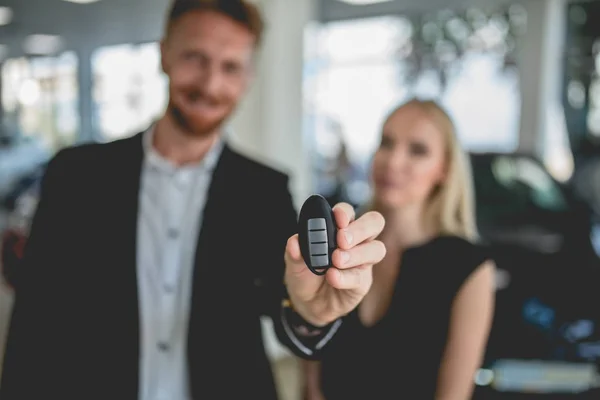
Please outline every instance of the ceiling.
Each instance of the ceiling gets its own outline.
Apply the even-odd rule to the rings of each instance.
[[[86,48],[109,44],[155,40],[159,39],[162,29],[164,13],[168,4],[168,0],[104,0],[89,4],[77,4],[59,0],[0,0],[0,6],[7,6],[13,9],[13,19],[11,23],[5,26],[0,26],[0,44],[8,45],[12,55],[24,52],[22,48],[25,39],[31,34],[59,35],[63,38],[65,48]]]
[[[0,6],[10,6],[14,11],[13,22],[6,26],[0,26],[0,45],[8,46],[9,56],[23,55],[23,44],[28,35],[43,34],[60,35],[64,42],[64,48],[89,50],[99,46],[131,42],[142,42],[158,40],[162,31],[164,14],[171,0],[103,0],[89,4],[77,4],[59,0],[0,0]],[[496,7],[501,4],[518,0],[392,0],[387,2],[363,6],[347,4],[339,0],[314,0],[318,2],[316,18],[322,21],[331,21],[389,14],[406,14],[419,13],[447,8],[463,8],[471,6],[488,7]],[[269,0],[273,1],[310,1],[308,0]],[[522,1],[538,1],[540,0],[519,0]]]
[[[384,2],[367,5],[355,5],[346,3],[340,0],[320,0],[319,12],[321,21],[331,21],[394,14],[414,14],[441,10],[451,8],[464,8],[475,6],[485,8],[492,8],[500,6],[507,3],[519,2],[521,0],[392,0]]]

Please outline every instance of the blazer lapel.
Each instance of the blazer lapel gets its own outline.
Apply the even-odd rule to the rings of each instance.
[[[239,178],[235,176],[237,168],[236,154],[226,145],[223,150],[215,169],[212,177],[202,218],[202,223],[198,237],[196,249],[192,286],[192,295],[188,334],[188,360],[190,372],[190,376],[195,377],[191,382],[192,397],[199,396],[207,382],[198,382],[198,372],[211,363],[215,350],[207,343],[212,343],[214,335],[221,335],[220,330],[225,328],[219,323],[225,318],[232,318],[224,315],[220,311],[221,307],[215,306],[214,302],[224,301],[219,297],[229,292],[231,288],[223,281],[223,274],[227,272],[222,270],[223,260],[230,257],[229,252],[237,250],[233,247],[227,250],[226,246],[236,228],[231,225],[231,220],[237,218],[231,213],[235,213],[236,191]],[[210,328],[215,326],[219,326],[218,331]]]
[[[115,274],[111,274],[113,292],[108,295],[115,300],[112,318],[115,331],[112,343],[120,361],[111,366],[111,375],[118,378],[123,397],[137,398],[139,387],[140,325],[137,273],[137,233],[140,185],[143,159],[142,134],[138,134],[119,143],[114,143],[115,149],[114,163],[111,169],[113,176],[111,188],[107,188],[111,194],[110,208],[111,216],[110,220],[114,226],[107,236],[110,240],[113,264]]]
[[[234,195],[233,191],[236,186],[235,175],[231,173],[235,168],[235,155],[227,144],[223,148],[222,153],[216,166],[212,177],[202,218],[202,223],[199,234],[196,248],[195,261],[194,282],[198,283],[206,265],[210,262],[212,251],[220,252],[223,249],[217,249],[210,245],[213,243],[220,243],[220,236],[228,234],[231,209]]]

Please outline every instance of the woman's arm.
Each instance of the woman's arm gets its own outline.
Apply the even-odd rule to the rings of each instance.
[[[321,366],[319,361],[301,360],[302,369],[303,387],[302,386],[303,394],[303,400],[325,400],[324,396],[322,395],[320,381]]]
[[[473,390],[475,373],[480,366],[483,358],[491,325],[494,307],[495,296],[494,277],[495,266],[493,262],[487,260],[475,270],[461,288],[454,301],[451,312],[448,341],[440,367],[436,400],[464,400],[470,398]]]

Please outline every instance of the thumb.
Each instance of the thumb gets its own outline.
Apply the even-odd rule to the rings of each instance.
[[[294,274],[298,274],[302,273],[306,266],[303,259],[301,254],[299,242],[297,233],[288,239],[285,252],[285,260],[288,272]]]
[[[286,255],[288,255],[291,261],[299,262],[303,262],[299,244],[298,234],[296,234],[291,237],[288,240],[286,248]]]
[[[285,280],[289,290],[302,297],[306,298],[314,296],[324,281],[326,277],[313,274],[308,268],[305,263],[300,250],[298,235],[296,234],[289,238],[287,243],[285,252],[286,276]]]

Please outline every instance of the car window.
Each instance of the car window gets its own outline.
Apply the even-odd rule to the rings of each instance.
[[[527,196],[532,203],[541,208],[556,211],[566,210],[568,206],[567,202],[560,188],[550,175],[541,165],[530,159],[523,157],[497,157],[492,164],[493,171],[499,183],[510,189],[515,189],[516,186],[520,184],[524,186],[523,194]]]
[[[507,215],[515,215],[528,212],[535,208],[545,211],[558,212],[567,210],[569,206],[568,202],[559,186],[541,165],[526,157],[504,156],[499,156],[489,160],[475,160],[473,166],[474,183],[477,199],[478,213],[485,219],[491,218],[495,219]]]

